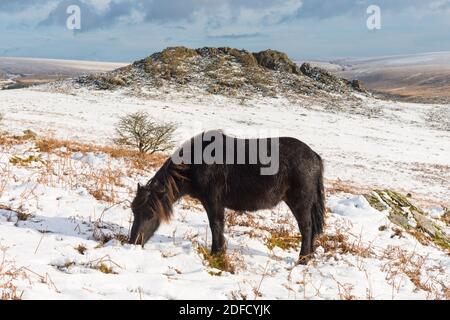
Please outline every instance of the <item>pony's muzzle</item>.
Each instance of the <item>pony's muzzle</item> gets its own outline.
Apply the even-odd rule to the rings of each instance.
[[[142,232],[139,233],[135,236],[132,235],[129,240],[129,243],[134,245],[141,244],[142,244],[143,240],[144,237]]]

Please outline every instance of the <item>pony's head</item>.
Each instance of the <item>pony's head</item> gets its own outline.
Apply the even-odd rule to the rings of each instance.
[[[143,246],[153,235],[158,228],[161,222],[160,216],[155,207],[152,203],[155,203],[155,191],[148,186],[142,186],[138,184],[136,195],[132,203],[131,207],[134,217],[133,224],[131,230],[129,242],[132,244],[140,244]]]
[[[172,215],[172,207],[174,202],[181,196],[178,185],[181,176],[178,172],[179,168],[174,166],[169,162],[165,164],[145,186],[138,185],[136,195],[131,205],[134,218],[133,224],[131,230],[129,242],[132,244],[140,244],[143,246],[154,234],[162,222],[168,222]]]

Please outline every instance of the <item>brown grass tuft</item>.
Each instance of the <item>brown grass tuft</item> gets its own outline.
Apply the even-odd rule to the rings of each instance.
[[[286,229],[281,227],[282,228],[272,230],[270,236],[266,241],[267,246],[271,251],[274,247],[278,247],[283,250],[296,249],[299,247],[301,240],[301,235],[292,235],[290,231]]]
[[[97,267],[100,272],[107,274],[116,274],[118,273],[114,272],[113,268],[103,263],[100,263]]]
[[[403,275],[407,277],[414,285],[416,289],[425,291],[427,294],[427,299],[441,299],[448,300],[450,297],[450,287],[447,280],[447,276],[445,272],[445,268],[441,265],[426,265],[429,260],[428,255],[421,255],[415,252],[409,252],[399,247],[390,247],[383,251],[382,259],[386,259],[387,263],[382,267],[382,271],[387,273],[387,277],[386,279],[392,286],[394,291],[399,291],[402,284],[402,281],[397,280]]]
[[[317,238],[317,244],[323,248],[325,253],[328,254],[338,253],[341,254],[350,254],[365,258],[372,257],[374,253],[370,245],[362,245],[361,239],[353,241],[354,242],[349,241],[349,236],[339,231],[334,234],[323,234]]]
[[[87,249],[88,248],[84,245],[82,244],[79,244],[76,248],[75,246],[75,250],[77,250],[81,255],[85,255],[84,254]]]
[[[136,166],[140,168],[159,166],[163,164],[166,159],[162,154],[143,154],[137,151],[118,147],[101,146],[77,142],[69,140],[60,140],[52,138],[43,138],[36,141],[36,145],[39,151],[43,152],[52,153],[56,150],[64,147],[71,152],[81,152],[85,153],[90,152],[99,152],[107,154],[114,158],[126,158],[133,161],[137,161]]]
[[[213,268],[234,274],[235,272],[235,267],[233,263],[231,261],[230,257],[225,253],[214,255],[210,254],[209,250],[205,247],[198,244],[197,251],[203,258],[205,262],[206,261],[211,268]],[[219,274],[214,274],[217,275],[221,275]]]
[[[14,285],[14,281],[20,278],[24,278],[25,274],[22,270],[17,268],[10,262],[6,260],[6,248],[1,248],[3,252],[2,258],[0,261],[0,300],[21,300],[23,292],[19,293],[15,284]]]

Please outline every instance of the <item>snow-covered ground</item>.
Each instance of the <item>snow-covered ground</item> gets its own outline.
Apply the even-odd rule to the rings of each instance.
[[[377,67],[390,66],[444,66],[448,67],[450,60],[450,52],[446,51],[440,52],[432,52],[415,54],[403,55],[386,56],[365,58],[354,58],[337,60],[338,63],[342,65],[362,65],[369,66],[369,65],[373,68]]]
[[[272,135],[276,134],[296,137],[308,144],[324,158],[326,166],[326,177],[331,180],[339,179],[363,186],[394,188],[436,200],[449,202],[450,159],[450,131],[438,130],[441,125],[450,124],[450,112],[448,106],[439,106],[388,102],[366,98],[362,108],[374,110],[372,117],[345,112],[324,112],[322,108],[291,103],[282,99],[257,100],[241,103],[219,96],[203,96],[187,99],[181,94],[172,93],[167,96],[143,99],[107,92],[95,92],[80,90],[72,95],[26,90],[0,92],[0,110],[5,116],[5,125],[7,130],[19,133],[26,129],[31,129],[41,134],[55,136],[59,138],[110,145],[114,131],[114,125],[121,115],[139,110],[148,111],[155,119],[163,121],[174,121],[178,123],[177,140],[181,142],[206,129],[223,129],[230,134],[243,135]],[[439,113],[435,110],[442,110],[442,118],[435,117],[430,122],[430,114]]]
[[[325,161],[327,185],[339,184],[355,191],[350,194],[329,187],[327,194],[327,226],[314,260],[306,266],[295,266],[299,249],[283,249],[269,246],[270,236],[286,230],[294,236],[298,234],[292,215],[283,203],[274,209],[242,215],[228,211],[226,232],[230,260],[235,268],[234,274],[214,269],[208,266],[198,248],[211,243],[211,236],[204,210],[194,201],[185,199],[176,205],[174,221],[162,226],[145,248],[119,243],[129,232],[131,214],[127,200],[132,199],[136,183],[148,180],[156,168],[142,171],[130,161],[97,151],[74,152],[64,147],[48,152],[39,148],[33,140],[20,140],[0,145],[0,292],[7,298],[14,293],[24,299],[74,298],[79,299],[180,299],[184,298],[255,299],[416,299],[449,299],[450,258],[447,252],[432,244],[425,245],[389,221],[388,212],[375,210],[360,193],[376,187],[411,193],[436,219],[450,203],[450,134],[429,118],[430,113],[449,106],[392,103],[365,98],[366,107],[374,110],[372,117],[349,112],[329,112],[320,107],[293,104],[283,99],[252,100],[241,103],[217,96],[200,96],[188,99],[175,93],[143,99],[115,93],[79,90],[71,94],[25,89],[0,92],[0,112],[6,116],[1,129],[19,135],[28,128],[43,136],[104,145],[111,144],[114,126],[119,116],[138,110],[146,110],[158,120],[175,121],[180,125],[175,135],[179,142],[205,129],[220,128],[235,135],[287,135],[299,138],[321,154]]]

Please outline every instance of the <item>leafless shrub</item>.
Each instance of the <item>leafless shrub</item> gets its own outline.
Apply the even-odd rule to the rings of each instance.
[[[177,125],[173,123],[158,123],[153,120],[148,113],[141,111],[140,111],[122,116],[116,126],[116,137],[113,141],[119,145],[136,148],[142,153],[148,153],[152,154],[156,152],[163,152],[173,147],[172,137]]]

